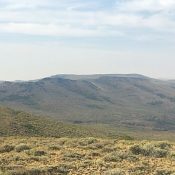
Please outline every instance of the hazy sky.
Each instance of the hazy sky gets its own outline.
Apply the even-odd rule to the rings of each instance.
[[[175,79],[175,0],[0,0],[0,80],[20,80],[35,79],[51,75],[63,73],[84,74],[107,73],[137,73],[159,78],[171,78]]]

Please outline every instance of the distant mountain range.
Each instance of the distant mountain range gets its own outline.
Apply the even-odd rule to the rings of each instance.
[[[33,114],[49,116],[59,120],[60,121],[65,121],[75,123],[94,123],[111,124],[116,126],[120,126],[134,128],[145,128],[153,130],[175,130],[175,81],[166,81],[154,79],[140,75],[134,74],[122,75],[117,75],[113,74],[109,75],[104,74],[102,75],[58,75],[34,81],[2,82],[0,84],[0,105],[7,106],[19,110],[24,110],[28,112],[32,112]]]

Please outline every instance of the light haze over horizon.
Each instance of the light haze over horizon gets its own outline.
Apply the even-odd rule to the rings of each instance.
[[[87,0],[88,1],[80,0],[1,0],[0,3],[0,67],[0,80],[32,80],[58,74],[126,74],[135,73],[156,78],[175,79],[175,0]]]

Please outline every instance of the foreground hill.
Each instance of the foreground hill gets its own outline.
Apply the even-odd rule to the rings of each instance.
[[[83,126],[81,126],[59,122],[55,121],[55,120],[44,117],[31,115],[31,114],[20,111],[16,111],[8,108],[0,107],[0,136],[34,136],[55,137],[85,137],[89,136],[106,137],[110,136],[108,132],[101,129]]]
[[[175,143],[159,142],[115,140],[104,139],[86,138],[73,139],[63,138],[56,139],[52,138],[29,138],[25,137],[19,138],[8,137],[4,138],[0,138],[0,174],[9,175],[50,175],[48,174],[57,175],[88,175],[92,174],[99,175],[175,175]]]
[[[140,75],[130,74],[132,75],[91,75],[87,76],[65,75],[60,75],[42,79],[40,80],[25,82],[0,82],[0,104],[8,106],[17,109],[28,111],[37,114],[47,115],[63,121],[66,121],[76,123],[94,123],[111,124],[117,126],[121,126],[129,128],[145,128],[151,130],[161,130],[165,131],[170,130],[175,130],[175,85],[174,81],[164,81],[153,79]]]

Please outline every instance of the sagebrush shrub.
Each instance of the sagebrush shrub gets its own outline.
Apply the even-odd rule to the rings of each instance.
[[[118,169],[115,169],[107,171],[103,174],[106,175],[125,175],[125,174],[122,170]]]
[[[30,150],[31,149],[28,145],[22,144],[21,145],[17,145],[15,148],[16,152],[21,152],[26,150]]]
[[[34,152],[34,156],[41,156],[46,155],[46,152],[42,150],[37,150],[35,151]]]
[[[0,153],[4,153],[13,151],[15,147],[11,145],[5,145],[1,147],[0,148]]]
[[[168,150],[166,149],[161,149],[161,147],[159,147],[153,144],[147,144],[143,145],[135,145],[131,147],[130,146],[130,151],[135,155],[140,155],[140,154],[144,156],[150,156],[158,158],[162,158],[167,156],[168,154]]]

